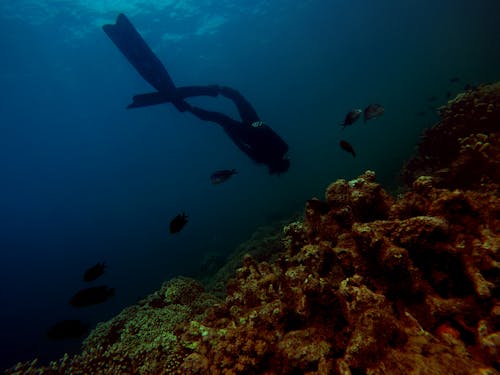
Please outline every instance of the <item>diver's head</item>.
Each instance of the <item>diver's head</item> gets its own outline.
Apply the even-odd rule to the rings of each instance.
[[[275,174],[279,175],[286,172],[289,169],[290,165],[290,159],[286,156],[280,159],[276,159],[271,162],[268,163],[269,173],[271,174]]]

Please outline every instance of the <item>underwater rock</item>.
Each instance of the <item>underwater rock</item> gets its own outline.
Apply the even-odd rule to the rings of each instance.
[[[411,186],[414,180],[420,176],[425,175],[434,177],[436,186],[450,188],[473,189],[486,188],[489,183],[500,184],[500,83],[482,85],[458,95],[444,106],[439,108],[441,119],[437,124],[425,131],[414,158],[407,162],[402,172],[403,180],[407,186]]]

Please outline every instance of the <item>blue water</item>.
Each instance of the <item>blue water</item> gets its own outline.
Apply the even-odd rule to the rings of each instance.
[[[0,4],[0,282],[0,329],[1,334],[0,369],[37,356],[45,361],[79,349],[80,341],[51,342],[44,337],[48,327],[60,319],[84,319],[93,325],[109,318],[174,276],[195,271],[206,252],[226,254],[271,218],[287,216],[302,209],[304,200],[322,194],[328,183],[338,178],[353,178],[367,169],[374,169],[385,186],[395,186],[400,165],[410,156],[422,130],[438,119],[427,108],[445,103],[447,90],[455,94],[464,84],[497,81],[500,77],[499,0],[468,1],[316,0],[295,2],[288,0],[179,1],[3,0]],[[101,25],[113,22],[119,12],[125,12],[166,66],[177,85],[218,83],[238,88],[253,104],[261,117],[289,143],[292,167],[284,176],[269,176],[265,167],[256,165],[237,149],[217,126],[203,122],[168,105],[132,110],[124,109],[134,94],[151,90],[102,31]],[[83,286],[82,272],[99,260],[110,266],[101,281],[116,289],[116,296],[103,305],[77,310],[67,304],[69,297]],[[338,125],[348,110],[375,102],[387,107],[384,116],[365,125],[359,123],[342,131]],[[190,222],[180,234],[168,235],[168,221],[182,210],[190,216]],[[210,172],[231,167],[241,172],[223,185],[210,185]],[[236,115],[234,108],[221,97],[214,99],[199,99],[194,103]],[[341,138],[351,141],[358,155],[355,160],[337,146]],[[460,83],[448,82],[454,76],[460,77]],[[434,104],[427,101],[430,95],[438,98]],[[415,114],[423,110],[429,113],[422,118]]]

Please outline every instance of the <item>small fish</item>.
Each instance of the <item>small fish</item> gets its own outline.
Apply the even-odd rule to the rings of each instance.
[[[362,110],[360,109],[354,109],[349,112],[346,115],[343,123],[339,124],[344,127],[342,128],[343,130],[346,126],[351,125],[356,122],[359,118],[362,112]]]
[[[478,87],[477,86],[469,83],[466,83],[463,88],[465,91],[474,90]]]
[[[226,181],[232,176],[237,173],[236,169],[231,169],[229,170],[218,170],[211,174],[210,179],[211,183],[215,185],[220,184]]]
[[[428,97],[428,101],[431,102],[433,102],[437,100],[437,97],[435,96],[430,96],[432,97]]]
[[[171,220],[169,229],[171,234],[180,232],[185,225],[186,225],[188,221],[188,217],[184,212],[180,214],[179,214]]]
[[[103,261],[102,263],[97,263],[93,266],[87,269],[84,274],[83,279],[84,281],[89,282],[95,280],[99,277],[105,272],[106,265]]]
[[[449,99],[452,95],[453,94],[449,91],[447,91],[446,94],[446,98]]]
[[[80,338],[88,332],[89,328],[88,324],[84,323],[80,320],[61,320],[49,328],[47,335],[49,339],[54,340],[60,340],[76,338]]]
[[[417,113],[417,116],[423,117],[427,115],[427,112],[423,111],[421,111]]]
[[[370,104],[365,108],[364,113],[364,121],[365,123],[369,120],[377,118],[383,115],[385,111],[384,107],[382,105],[376,104]]]
[[[114,295],[115,289],[102,285],[103,286],[98,286],[86,288],[79,291],[71,298],[69,302],[72,306],[77,307],[83,307],[101,303],[105,302],[107,300]]]
[[[345,151],[350,153],[354,156],[352,157],[356,157],[356,154],[351,144],[344,140],[341,140],[339,143],[340,147]]]
[[[460,81],[460,78],[458,77],[451,77],[449,80],[450,83],[455,83]]]

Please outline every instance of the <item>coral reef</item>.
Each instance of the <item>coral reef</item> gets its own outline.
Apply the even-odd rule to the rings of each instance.
[[[250,255],[257,260],[271,260],[283,251],[283,233],[282,229],[284,225],[290,222],[290,220],[277,221],[274,225],[269,225],[258,228],[251,236],[248,240],[239,245],[233,253],[229,256],[224,265],[213,274],[200,280],[205,287],[207,291],[221,297],[225,297],[226,293],[226,286],[227,282],[234,274],[237,269],[242,266],[245,255]]]
[[[500,118],[500,82],[489,85],[483,85],[458,95],[444,106],[439,108],[441,120],[438,124],[425,131],[416,156],[408,162],[402,173],[403,179],[409,187],[419,175],[434,176],[436,186],[440,187],[468,189],[472,188],[476,189],[487,186],[488,182],[500,183],[500,161],[498,157],[500,150],[499,136]]]
[[[396,198],[389,195],[376,181],[375,172],[368,171],[352,181],[338,180],[326,188],[324,199],[312,199],[306,202],[304,217],[285,226],[283,235],[270,234],[239,249],[252,251],[226,284],[224,301],[205,292],[200,284],[187,278],[174,279],[137,305],[126,309],[114,319],[101,325],[85,340],[82,353],[41,367],[35,361],[16,365],[7,374],[211,374],[215,375],[334,374],[498,374],[500,367],[500,229],[498,120],[500,116],[500,84],[480,87],[459,96],[441,110],[443,120],[427,132],[417,157],[408,163],[403,174],[409,190]],[[222,280],[227,280],[227,269],[215,279],[214,289],[220,292]]]
[[[375,180],[375,174],[369,171],[354,181],[339,180],[328,187],[324,201],[312,200],[306,204],[306,220],[286,226],[287,242],[286,251],[273,263],[257,262],[249,256],[228,285],[228,295],[224,304],[214,308],[203,322],[203,336],[198,329],[188,330],[185,340],[197,342],[196,350],[183,363],[184,373],[215,374],[327,374],[378,373],[405,374],[416,368],[423,373],[493,373],[500,364],[500,355],[497,351],[499,322],[498,283],[500,276],[498,222],[500,205],[494,194],[452,191],[433,187],[432,178],[422,177],[415,181],[413,190],[397,201],[389,197]]]

